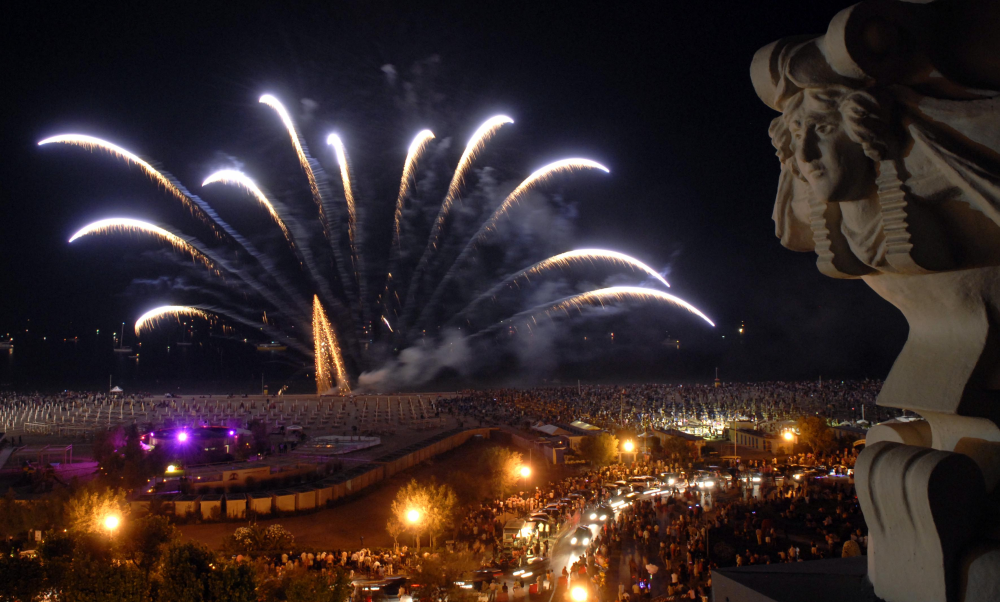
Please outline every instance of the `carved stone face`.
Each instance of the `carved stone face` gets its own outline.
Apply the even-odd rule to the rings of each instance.
[[[818,198],[826,202],[837,202],[852,201],[867,198],[873,190],[875,178],[874,164],[864,153],[862,146],[852,140],[847,133],[842,115],[838,109],[831,107],[831,101],[806,92],[801,104],[786,117],[792,138],[791,144],[797,166],[800,172]]]

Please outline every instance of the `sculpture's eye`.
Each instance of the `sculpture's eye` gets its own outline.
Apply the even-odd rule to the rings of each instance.
[[[827,124],[822,124],[815,127],[818,134],[824,135],[828,135],[833,133],[836,129],[833,125]]]

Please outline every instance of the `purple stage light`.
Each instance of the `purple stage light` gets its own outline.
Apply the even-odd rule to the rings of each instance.
[[[231,436],[235,435],[235,431],[234,430],[230,430],[229,433],[230,437]]]
[[[188,438],[188,434],[184,431],[181,431],[177,436],[177,440],[180,442],[186,442]]]

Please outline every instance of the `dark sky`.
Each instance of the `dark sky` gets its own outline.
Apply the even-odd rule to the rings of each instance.
[[[93,219],[124,211],[170,223],[185,217],[151,186],[111,160],[86,159],[82,150],[37,148],[36,141],[58,132],[81,131],[109,139],[157,161],[193,188],[224,152],[243,157],[261,171],[270,152],[288,156],[271,116],[256,101],[262,92],[275,92],[291,106],[302,97],[319,102],[318,113],[349,138],[355,170],[371,195],[391,204],[405,145],[420,126],[463,142],[484,117],[503,110],[517,122],[491,152],[501,154],[512,178],[563,155],[589,156],[611,167],[610,177],[587,176],[562,192],[578,204],[576,246],[604,246],[628,252],[658,267],[669,265],[673,291],[714,317],[719,338],[746,324],[751,353],[716,347],[691,378],[702,378],[715,364],[742,378],[883,377],[906,337],[902,316],[859,281],[835,281],[817,273],[813,256],[783,250],[774,236],[771,214],[779,167],[766,132],[774,113],[756,98],[747,72],[756,49],[782,36],[823,32],[832,15],[852,2],[770,0],[766,2],[512,2],[404,3],[376,2],[270,3],[127,3],[116,9],[68,3],[20,3],[5,10],[2,40],[6,66],[0,179],[0,330],[31,328],[61,337],[131,321],[148,306],[122,294],[131,279],[139,276],[128,256],[146,247],[132,244],[78,248],[64,242],[75,229]],[[380,67],[392,63],[404,78],[424,64],[423,93],[438,97],[416,122],[412,112],[393,111],[393,94]],[[643,377],[656,378],[658,358],[652,356]],[[318,153],[320,132],[306,131]],[[283,170],[298,178],[292,161]]]

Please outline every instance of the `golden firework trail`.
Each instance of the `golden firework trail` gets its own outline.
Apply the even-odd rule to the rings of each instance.
[[[152,328],[164,319],[173,318],[179,322],[182,316],[199,317],[205,319],[209,319],[209,314],[201,309],[189,306],[179,306],[172,305],[158,307],[143,314],[135,323],[135,334],[140,335],[143,330]]]
[[[404,163],[397,200],[394,218],[394,230],[397,246],[399,241],[400,224],[404,202],[410,190],[416,165],[427,145],[436,136],[428,129],[424,129],[418,133],[411,143]]]
[[[424,306],[417,323],[419,324],[427,313],[440,299],[447,285],[457,273],[457,268],[461,266],[477,242],[483,238],[488,231],[495,228],[500,216],[504,215],[533,187],[545,181],[558,173],[586,169],[594,169],[609,173],[608,168],[594,161],[583,158],[568,158],[551,163],[535,171],[510,193],[492,215],[479,229],[468,242],[439,283],[428,302]],[[411,289],[415,286],[411,283]],[[408,304],[410,299],[408,294]]]
[[[543,304],[519,313],[488,328],[478,332],[473,336],[478,337],[502,328],[517,329],[513,322],[523,320],[537,323],[536,316],[540,314],[550,318],[555,314],[569,315],[571,309],[580,312],[587,307],[606,307],[611,304],[629,301],[653,302],[664,302],[685,309],[699,317],[713,327],[716,324],[697,308],[681,298],[659,290],[633,286],[617,286],[600,289],[566,297],[552,302]],[[525,321],[525,326],[531,326]]]
[[[478,154],[486,143],[502,125],[514,122],[511,118],[505,115],[497,115],[490,118],[478,127],[470,139],[457,165],[444,200],[432,226],[427,245],[416,266],[411,277],[404,306],[408,308],[413,305],[422,279],[423,273],[429,261],[431,253],[437,248],[438,239],[449,211],[461,188],[467,171]],[[407,323],[412,310],[407,308],[403,323]]]
[[[382,320],[385,325],[386,325],[390,332],[394,332],[389,322],[385,316],[382,316]]]
[[[405,201],[411,189],[415,170],[420,157],[429,143],[436,136],[428,129],[424,129],[418,133],[410,144],[402,172],[394,216],[393,232],[394,236],[390,251],[390,259],[382,297],[384,304],[388,302],[392,271],[399,260],[401,243],[400,238],[402,214]]]
[[[272,203],[253,181],[241,171],[227,169],[218,171],[212,174],[203,182],[202,186],[206,186],[213,183],[221,183],[241,187],[249,193],[265,208],[282,231],[288,243],[294,246],[292,238],[284,222],[279,215]]]
[[[333,146],[340,171],[348,212],[348,229],[350,242],[353,246],[355,240],[356,220],[356,210],[355,199],[351,182],[351,177],[346,150],[342,141],[337,134],[330,134],[327,139],[327,144]]]
[[[63,134],[44,139],[37,144],[40,146],[57,143],[74,145],[91,151],[95,149],[102,150],[128,163],[138,166],[145,174],[175,197],[180,200],[189,211],[201,219],[209,222],[213,222],[214,216],[209,216],[205,210],[201,207],[169,177],[155,168],[149,163],[134,153],[117,145],[102,139],[82,134]]]
[[[448,321],[454,323],[459,321],[480,303],[493,297],[505,288],[516,284],[521,279],[529,280],[533,276],[540,275],[550,269],[568,269],[574,264],[604,262],[628,268],[634,271],[640,271],[653,278],[666,287],[670,287],[669,283],[657,272],[651,267],[637,259],[626,254],[611,250],[599,249],[578,249],[550,257],[520,271],[510,275],[469,303],[466,307]]]
[[[339,394],[346,394],[350,392],[350,388],[338,340],[331,324],[322,306],[318,296],[314,295],[313,304],[313,320],[314,356],[316,376],[317,394],[324,394],[334,389],[335,384]]]
[[[586,169],[596,169],[609,174],[608,168],[594,161],[583,158],[570,158],[557,161],[547,165],[535,171],[507,196],[503,203],[497,208],[492,216],[483,226],[477,234],[477,238],[490,228],[494,228],[499,217],[507,213],[512,206],[518,203],[521,199],[532,187],[545,181],[558,173]]]
[[[505,115],[497,115],[489,119],[479,126],[470,139],[456,167],[445,198],[442,204],[434,224],[429,245],[436,248],[438,236],[452,205],[457,198],[464,180],[466,173],[475,159],[486,143],[499,129],[504,124],[513,123],[512,119]]]
[[[149,234],[169,243],[175,250],[190,255],[192,259],[201,263],[208,268],[217,271],[212,261],[201,251],[179,236],[157,225],[130,218],[108,218],[91,223],[80,229],[69,239],[70,243],[84,236],[92,234],[107,234],[116,232],[129,233],[140,233]]]
[[[701,318],[710,325],[714,327],[715,323],[697,308],[681,298],[659,290],[633,286],[615,286],[587,292],[565,298],[550,304],[546,304],[545,314],[550,315],[556,312],[562,312],[567,313],[571,309],[581,310],[585,307],[604,307],[612,302],[639,301],[662,301],[683,308]]]
[[[293,120],[283,104],[274,96],[270,94],[263,94],[258,101],[268,106],[277,113],[287,131],[301,167],[306,175],[312,196],[318,208],[320,219],[326,233],[327,224],[323,201],[310,160],[302,143]]]
[[[653,268],[633,257],[616,251],[600,249],[579,249],[556,255],[537,263],[514,276],[512,280],[539,274],[546,270],[553,268],[568,268],[575,262],[587,262],[592,263],[598,260],[620,265],[644,272],[649,276],[655,279],[666,287],[670,287],[669,283],[657,272]]]

